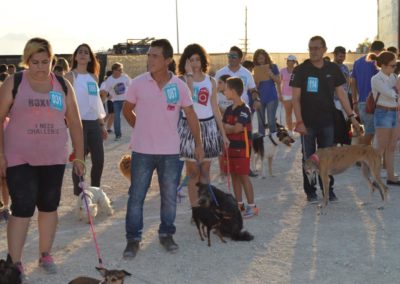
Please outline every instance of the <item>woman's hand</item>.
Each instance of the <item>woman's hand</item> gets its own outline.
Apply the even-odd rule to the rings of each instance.
[[[80,177],[84,176],[86,171],[85,162],[82,160],[78,159],[74,159],[73,162],[73,169],[75,174]]]
[[[188,74],[193,74],[193,70],[189,59],[187,59],[185,65],[185,73]]]

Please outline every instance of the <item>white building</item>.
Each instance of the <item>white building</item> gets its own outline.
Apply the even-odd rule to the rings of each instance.
[[[377,0],[378,4],[378,39],[385,43],[385,47],[393,46],[399,48],[400,46],[400,3],[399,5],[400,0]]]

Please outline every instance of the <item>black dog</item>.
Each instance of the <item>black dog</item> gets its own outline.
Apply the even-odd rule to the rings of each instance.
[[[215,228],[215,232],[220,238],[223,243],[226,243],[219,229],[221,224],[221,218],[209,208],[205,207],[192,207],[192,216],[195,223],[197,227],[201,240],[204,241],[204,237],[206,236],[208,240],[208,246],[211,246],[210,237],[210,231]],[[205,228],[207,228],[207,232],[205,232]],[[201,224],[201,229],[200,227]]]
[[[1,259],[0,262],[0,284],[18,284],[22,283],[21,280],[20,275],[21,273],[19,269],[12,262]]]
[[[199,202],[200,207],[207,208],[217,216],[220,218],[219,230],[222,235],[229,237],[233,240],[238,241],[251,241],[255,237],[248,232],[243,230],[243,219],[236,200],[231,194],[226,193],[212,185],[206,184],[197,183],[196,185],[198,186]]]

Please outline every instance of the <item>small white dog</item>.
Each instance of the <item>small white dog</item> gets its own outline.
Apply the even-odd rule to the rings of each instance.
[[[83,220],[89,223],[89,219],[87,214],[86,205],[84,198],[85,194],[90,215],[93,221],[97,215],[98,211],[105,213],[109,216],[113,215],[114,211],[111,206],[110,200],[102,189],[98,187],[89,187],[82,192],[81,192],[77,199],[76,214],[79,220]]]

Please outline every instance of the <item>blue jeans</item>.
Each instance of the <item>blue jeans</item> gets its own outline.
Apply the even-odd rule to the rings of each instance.
[[[328,127],[314,128],[307,128],[307,135],[302,136],[301,142],[302,140],[303,158],[303,165],[305,160],[309,158],[310,156],[316,152],[317,148],[323,148],[330,147],[334,145],[334,126],[326,126]],[[316,181],[310,184],[306,175],[303,167],[303,185],[305,193],[308,197],[312,197],[316,195]],[[330,182],[329,186],[332,193],[333,190],[334,179],[330,175]],[[322,191],[322,182],[319,177],[319,183]]]
[[[178,177],[180,164],[179,161],[179,155],[155,155],[132,152],[131,173],[132,178],[129,190],[129,194],[126,217],[126,237],[127,241],[136,240],[141,240],[143,228],[143,207],[145,198],[155,169],[157,170],[161,199],[161,209],[160,211],[161,223],[158,231],[159,235],[173,235],[176,231],[174,223],[176,215],[176,192],[179,181]]]
[[[361,121],[362,122],[364,126],[364,130],[366,135],[374,135],[375,131],[374,120],[374,114],[369,114],[365,112],[366,104],[365,102],[359,102],[359,113]]]
[[[260,134],[265,135],[265,126],[266,120],[265,115],[265,111],[267,111],[267,119],[269,131],[269,133],[273,133],[277,131],[276,122],[276,115],[277,109],[279,102],[278,100],[273,100],[266,104],[265,103],[261,103],[261,108],[258,112],[257,110],[258,120],[259,124],[258,125],[259,128],[258,131]]]
[[[114,114],[114,128],[115,136],[117,137],[121,137],[122,133],[121,132],[121,114],[124,101],[115,101],[113,102]]]

